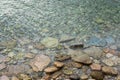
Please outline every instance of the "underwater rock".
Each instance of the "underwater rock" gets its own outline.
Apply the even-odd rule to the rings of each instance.
[[[45,55],[41,54],[38,55],[37,54],[33,60],[31,60],[30,65],[34,71],[38,72],[39,71],[43,71],[44,68],[48,66],[51,61],[49,57]]]
[[[91,46],[91,47],[84,49],[84,52],[90,56],[96,59],[102,58],[101,57],[103,52],[99,47]]]
[[[58,43],[58,39],[50,37],[47,37],[45,38],[40,42],[46,47],[49,48],[57,47],[59,42]]]

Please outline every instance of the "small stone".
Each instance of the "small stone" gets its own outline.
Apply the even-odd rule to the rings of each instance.
[[[30,53],[26,53],[24,57],[27,58],[33,58],[34,56],[34,54]]]
[[[90,65],[91,69],[94,70],[101,70],[101,65],[99,64],[94,63]]]
[[[45,46],[44,45],[40,43],[37,43],[33,46],[36,48],[41,50],[45,49]]]
[[[79,76],[76,74],[74,74],[70,76],[70,80],[79,80]]]
[[[112,75],[117,75],[118,73],[118,71],[117,70],[113,68],[108,66],[104,66],[103,68],[102,66],[102,70],[105,74]]]
[[[117,48],[117,46],[115,45],[111,45],[110,48],[116,50]]]
[[[120,80],[120,75],[118,75],[116,80]]]
[[[81,80],[88,80],[88,75],[82,74],[80,77]]]
[[[0,80],[11,80],[7,77],[9,76],[4,75],[0,77]]]
[[[113,60],[109,59],[103,59],[102,62],[108,66],[113,66],[114,64]]]
[[[102,50],[106,53],[108,53],[110,49],[109,48],[105,48]]]
[[[49,57],[45,55],[41,54],[38,55],[37,54],[33,60],[31,60],[30,65],[34,71],[38,72],[39,71],[43,71],[44,68],[49,65],[50,61],[51,61]]]
[[[38,52],[38,50],[34,49],[33,49],[29,52],[37,54]]]
[[[42,79],[40,79],[40,80],[50,80],[50,78],[51,76],[47,74],[42,77]],[[39,80],[39,79],[38,79]]]
[[[55,60],[60,61],[64,61],[70,59],[70,56],[65,54],[58,54],[55,56]]]
[[[58,45],[58,39],[50,37],[45,37],[47,38],[44,38],[41,42],[45,47],[50,48],[57,47]]]
[[[84,49],[84,52],[90,56],[91,57],[95,58],[96,59],[100,59],[102,55],[103,51],[98,47],[92,46],[91,47]]]
[[[64,63],[56,61],[55,60],[54,65],[59,68],[60,68],[64,66]]]
[[[58,68],[54,66],[49,66],[51,67],[47,67],[46,69],[43,70],[47,73],[50,73],[55,72],[59,69]]]
[[[11,80],[19,80],[16,76],[12,76]]]
[[[8,52],[8,57],[12,58],[16,55],[15,54],[14,52],[10,52],[9,54]]]
[[[4,69],[5,67],[6,69],[6,64],[5,63],[1,63],[0,66],[0,70]]]
[[[0,42],[0,46],[1,46],[5,47],[9,49],[13,49],[17,44],[17,41],[15,40],[10,40],[8,41]]]
[[[82,64],[77,62],[72,62],[72,66],[76,68],[81,68],[82,66]]]
[[[31,79],[28,75],[24,74],[20,74],[19,78],[20,76],[20,79],[25,80],[30,80]]]
[[[73,74],[73,70],[71,69],[64,69],[63,72],[65,75],[72,75]]]
[[[89,56],[85,53],[81,51],[73,51],[75,52],[71,53],[71,57],[73,61],[78,62],[85,64],[91,64],[92,62],[92,61]]]
[[[52,80],[53,79],[55,79],[61,75],[63,73],[60,71],[58,71],[54,73],[51,75]]]
[[[113,57],[115,55],[108,53],[106,55],[107,58]]]
[[[98,71],[92,71],[90,75],[91,75],[91,77],[97,80],[103,80],[104,78],[104,74],[102,72]]]

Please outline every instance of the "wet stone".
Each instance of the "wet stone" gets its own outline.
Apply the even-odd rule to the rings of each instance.
[[[79,75],[75,74],[71,75],[70,76],[70,80],[79,80],[79,78],[80,80]]]
[[[6,69],[6,64],[5,63],[1,63],[0,66],[0,70],[4,69],[5,67]]]
[[[63,69],[63,73],[66,75],[72,75],[73,74],[73,70],[68,68],[67,69]]]
[[[118,71],[112,67],[107,66],[103,66],[105,67],[102,67],[102,71],[106,74],[109,75],[113,75],[113,76],[118,74]]]
[[[57,71],[58,69],[58,68],[54,66],[51,66],[46,68],[43,70],[47,73],[52,73]]]
[[[0,77],[0,80],[10,80],[8,76],[4,75]]]
[[[53,79],[55,79],[61,75],[63,73],[60,71],[58,71],[54,73],[51,75],[52,80]]]
[[[102,62],[108,66],[113,66],[114,65],[114,61],[111,59],[103,59]]]
[[[82,64],[77,62],[73,62],[71,63],[73,67],[77,68],[81,68],[82,66]]]
[[[54,65],[59,68],[60,68],[64,66],[64,63],[56,61],[55,60]]]
[[[101,58],[103,52],[99,47],[91,46],[91,47],[84,49],[84,52],[89,55],[89,56],[94,58],[97,59]]]
[[[16,76],[12,76],[11,80],[19,80]]]
[[[55,60],[60,61],[64,61],[70,59],[70,56],[65,54],[58,54],[55,56]]]
[[[90,65],[91,69],[94,70],[101,70],[101,65],[99,64],[94,63]]]
[[[38,72],[39,71],[43,71],[43,69],[49,65],[50,61],[51,61],[49,57],[45,55],[39,54],[38,56],[37,54],[33,60],[31,60],[30,65],[34,71]]]
[[[104,78],[104,74],[102,72],[98,71],[92,71],[90,75],[91,75],[91,77],[97,80],[103,80]]]
[[[88,75],[84,74],[83,73],[80,77],[81,80],[88,80]]]

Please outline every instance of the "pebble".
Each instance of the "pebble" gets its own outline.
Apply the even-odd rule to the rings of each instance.
[[[7,77],[9,76],[3,75],[0,77],[0,80],[11,80]]]
[[[114,64],[113,60],[109,59],[103,59],[102,62],[108,66],[113,66]]]
[[[88,75],[84,74],[83,73],[80,77],[81,80],[88,80]]]
[[[97,80],[103,80],[104,78],[104,74],[102,72],[98,71],[92,71],[90,75],[91,75],[91,77]]]
[[[54,66],[51,66],[46,68],[43,70],[47,73],[50,73],[55,72],[59,69],[58,68]]]
[[[11,80],[19,80],[16,76],[12,76]]]
[[[39,55],[36,55],[34,59],[29,62],[31,63],[29,63],[33,70],[37,72],[39,71],[43,71],[43,69],[47,66],[48,66],[51,61],[49,57],[45,55],[41,54],[37,54]]]
[[[70,75],[70,80],[79,80],[79,76],[76,74],[72,74],[74,75]]]
[[[115,55],[108,53],[106,55],[107,58],[113,57]]]
[[[60,61],[64,61],[70,59],[70,56],[65,54],[58,54],[55,56],[55,60]]]
[[[94,70],[101,70],[101,65],[99,64],[94,63],[90,65],[91,69]]]
[[[118,71],[112,67],[107,66],[103,66],[105,67],[102,67],[102,71],[106,74],[111,75],[117,75],[118,73]]]
[[[102,55],[103,51],[98,47],[92,46],[91,47],[84,49],[84,52],[90,56],[91,57],[95,58],[96,59],[100,59]]]
[[[4,63],[0,63],[0,70],[1,70],[5,68],[6,68],[6,64]]]
[[[60,68],[64,66],[64,63],[56,61],[55,60],[54,65],[59,68]]]
[[[116,80],[120,80],[120,75],[118,75]]]

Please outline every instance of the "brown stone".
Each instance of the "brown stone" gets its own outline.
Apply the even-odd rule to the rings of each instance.
[[[37,55],[36,55],[34,59],[30,62],[30,65],[34,71],[38,72],[39,71],[43,71],[44,68],[48,66],[51,60],[50,59],[48,56],[41,54]]]
[[[40,43],[37,43],[33,46],[36,48],[41,50],[46,48],[45,47],[44,45]]]
[[[118,73],[118,71],[112,67],[107,66],[103,66],[105,67],[102,67],[102,71],[106,74],[111,75],[117,75]]]
[[[12,76],[11,80],[19,80],[16,76]]]
[[[102,50],[106,53],[109,53],[110,48],[109,50],[109,48],[105,48]]]
[[[99,64],[94,63],[90,65],[91,69],[94,70],[101,70],[101,65]]]
[[[83,73],[80,77],[81,80],[88,80],[88,75],[84,74]]]
[[[47,67],[46,69],[43,70],[47,73],[51,73],[54,72],[58,70],[58,68],[54,66],[49,66],[51,67]]]
[[[60,68],[64,66],[64,63],[56,61],[55,60],[54,65],[59,68]]]
[[[33,58],[34,56],[34,54],[30,53],[26,53],[25,56],[25,58]]]
[[[55,57],[56,60],[59,61],[64,61],[70,59],[70,56],[65,54],[57,54]]]
[[[82,66],[82,64],[77,62],[72,62],[72,66],[76,68],[81,68]]]
[[[0,70],[4,69],[5,67],[6,69],[6,64],[5,63],[1,63],[0,66]]]
[[[51,75],[52,80],[53,79],[55,79],[61,75],[63,73],[60,71],[58,71],[54,73]]]
[[[102,72],[98,71],[92,71],[90,75],[91,75],[91,77],[97,80],[103,80],[104,78],[104,74]]]
[[[4,75],[0,77],[0,80],[11,80],[7,77],[9,76]]]
[[[80,75],[74,74],[70,76],[70,80],[79,80],[80,79],[79,76]]]
[[[43,76],[42,79],[40,79],[41,80],[50,80],[50,75],[47,74]],[[39,80],[39,79],[37,79],[38,80]]]
[[[120,80],[120,75],[118,75],[116,80]]]

